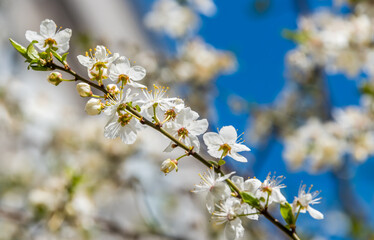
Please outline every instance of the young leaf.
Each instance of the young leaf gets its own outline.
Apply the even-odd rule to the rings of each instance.
[[[288,225],[294,225],[295,223],[295,219],[292,210],[292,206],[288,203],[287,202],[285,203],[280,205],[280,212],[284,220],[285,220]]]
[[[10,38],[9,39],[10,41],[13,46],[23,57],[27,58],[27,57],[26,50],[27,52],[26,48],[16,42]]]
[[[33,44],[37,43],[37,41],[32,41],[28,46],[26,50],[26,53],[28,58],[33,60],[35,59],[39,59],[39,55],[37,50],[34,48]]]
[[[251,206],[256,208],[260,207],[260,203],[259,200],[250,193],[246,192],[241,192],[240,194],[242,197],[243,201],[247,203]]]
[[[66,57],[67,59],[68,52],[67,52],[63,54],[61,58],[62,58],[62,63],[65,63],[66,61]]]

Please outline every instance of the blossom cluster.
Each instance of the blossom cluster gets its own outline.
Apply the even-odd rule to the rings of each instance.
[[[198,13],[205,14],[203,15],[209,16],[213,15],[216,11],[216,6],[212,0],[189,0],[185,1],[167,0],[159,0],[152,6],[152,11],[148,13],[145,19],[146,25],[150,28],[160,32],[164,32],[171,37],[175,38],[179,38],[184,37],[192,32],[198,27],[199,21]]]
[[[238,176],[233,176],[235,172],[224,175],[218,174],[212,169],[208,169],[206,173],[200,176],[202,181],[192,192],[199,193],[206,193],[206,206],[208,210],[212,215],[212,219],[218,224],[226,223],[225,232],[226,239],[238,239],[244,236],[244,227],[243,229],[241,218],[246,218],[257,221],[262,210],[270,207],[276,203],[286,208],[290,211],[283,216],[285,219],[290,218],[288,224],[295,224],[299,212],[305,213],[307,210],[311,216],[316,219],[323,219],[323,214],[311,207],[311,205],[317,204],[321,198],[317,198],[319,192],[310,192],[311,188],[307,192],[305,191],[306,185],[301,185],[298,196],[296,196],[291,206],[281,192],[281,189],[287,187],[281,182],[285,179],[282,176],[276,177],[269,174],[263,182],[255,178],[250,178],[246,180]],[[230,178],[232,182],[237,186],[242,194],[249,194],[251,201],[242,200],[232,195],[229,185],[224,181]]]
[[[66,61],[66,53],[70,37],[61,38],[52,20],[45,19],[40,25],[40,34],[27,32],[27,39],[31,42],[27,49],[12,40],[10,41],[19,53],[25,57],[31,68],[35,70],[53,70],[57,69],[73,75],[75,79],[64,79],[60,72],[52,72],[48,78],[49,82],[56,86],[63,82],[82,81],[75,86],[80,97],[90,97],[85,106],[86,113],[90,115],[106,114],[109,120],[104,128],[104,136],[111,139],[119,138],[126,144],[132,144],[137,140],[139,132],[149,126],[157,130],[170,140],[164,151],[169,152],[180,146],[186,153],[175,159],[167,159],[161,165],[161,171],[167,174],[174,170],[178,171],[178,162],[185,157],[192,156],[199,160],[206,165],[212,166],[205,175],[201,175],[202,181],[193,192],[207,192],[207,208],[217,222],[222,223],[228,222],[226,226],[226,235],[228,239],[236,239],[243,236],[244,230],[240,218],[246,217],[257,221],[259,214],[269,214],[266,209],[274,203],[280,204],[282,216],[290,227],[290,235],[294,234],[296,221],[299,213],[308,211],[313,218],[322,219],[323,215],[309,205],[319,204],[318,192],[305,192],[305,186],[301,187],[291,206],[281,192],[283,177],[268,176],[263,182],[255,178],[246,180],[238,176],[233,176],[235,172],[224,175],[220,167],[226,163],[227,157],[240,162],[247,162],[246,158],[238,153],[250,150],[244,143],[233,126],[223,126],[218,133],[206,132],[209,126],[207,119],[199,119],[199,114],[186,106],[181,98],[167,96],[167,88],[153,85],[153,90],[149,90],[146,86],[140,83],[146,76],[146,70],[142,67],[137,65],[133,66],[128,58],[117,53],[112,54],[106,47],[99,45],[93,50],[89,50],[85,55],[78,55],[78,60],[87,70],[88,79],[81,77],[74,72]],[[49,198],[42,189],[32,194],[32,201],[36,204],[42,203],[52,209],[57,207],[42,201]],[[198,154],[201,148],[199,137],[201,134],[210,156],[218,161],[207,161]],[[101,91],[103,95],[97,95],[91,90],[92,86]],[[63,66],[55,65],[54,59],[58,60]],[[39,50],[44,51],[39,53],[34,47],[34,43]],[[71,30],[64,30],[60,32],[71,32]]]
[[[325,11],[321,11],[309,16],[301,17],[298,23],[298,31],[289,37],[299,43],[298,48],[292,51],[287,55],[287,59],[291,66],[295,66],[302,71],[308,72],[314,66],[320,66],[330,73],[342,72],[352,78],[363,72],[371,76],[373,75],[373,56],[374,52],[372,48],[374,24],[374,14],[369,10],[373,7],[368,3],[364,2],[355,7],[355,14],[351,14],[347,16],[341,16]]]
[[[333,113],[333,121],[323,122],[316,119],[310,119],[306,124],[301,127],[293,134],[286,138],[286,147],[284,153],[284,157],[291,168],[297,168],[304,167],[309,171],[313,172],[332,167],[337,167],[341,165],[345,156],[351,156],[352,159],[360,163],[364,162],[369,156],[374,154],[374,126],[371,119],[371,112],[364,108],[351,106],[344,109],[336,109]]]

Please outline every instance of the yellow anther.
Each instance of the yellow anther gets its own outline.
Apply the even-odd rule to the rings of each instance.
[[[88,58],[88,52],[86,50],[85,54]]]

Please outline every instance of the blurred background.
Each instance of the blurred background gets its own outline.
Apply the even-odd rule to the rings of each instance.
[[[161,161],[179,155],[162,153],[169,142],[150,129],[142,133],[134,145],[124,145],[121,141],[105,139],[102,132],[107,120],[102,116],[87,116],[84,112],[85,99],[79,97],[73,84],[60,84],[57,88],[46,81],[47,73],[28,71],[21,56],[10,46],[9,37],[24,45],[29,44],[24,36],[27,29],[39,32],[40,21],[53,18],[57,25],[73,30],[68,59],[69,64],[82,75],[87,71],[78,63],[76,56],[101,43],[147,69],[145,84],[150,86],[154,83],[170,87],[169,95],[179,96],[204,118],[209,118],[210,132],[227,125],[233,125],[243,136],[252,151],[246,155],[249,163],[227,162],[226,171],[235,171],[243,177],[256,177],[263,180],[270,172],[285,176],[283,193],[291,203],[301,184],[313,185],[313,190],[321,190],[322,202],[314,207],[324,213],[325,219],[318,222],[305,213],[298,219],[298,231],[302,239],[374,239],[374,162],[372,158],[374,151],[374,81],[374,0],[244,0],[234,1],[214,0],[0,0],[0,239],[223,239],[223,226],[213,224],[205,208],[204,197],[189,192],[200,181],[197,175],[206,169],[191,159],[185,158],[180,162],[178,174],[174,172],[166,176],[159,170]],[[286,239],[280,231],[262,219],[257,222],[245,221],[246,239]],[[279,217],[279,209],[275,208],[270,211]]]

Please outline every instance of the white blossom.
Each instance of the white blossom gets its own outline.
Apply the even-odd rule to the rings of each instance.
[[[320,203],[321,198],[322,197],[316,198],[319,194],[319,192],[317,191],[311,193],[310,191],[312,187],[312,185],[308,190],[308,192],[305,192],[306,185],[301,185],[299,190],[298,197],[295,197],[295,198],[292,204],[292,209],[294,213],[294,214],[300,211],[301,213],[305,213],[307,210],[311,216],[312,217],[319,220],[324,218],[323,214],[317,210],[311,207],[310,205],[312,205]]]
[[[208,153],[212,156],[218,158],[224,157],[227,155],[237,161],[242,162],[247,162],[246,158],[238,154],[238,152],[247,151],[251,151],[248,147],[242,144],[237,142],[238,138],[236,130],[233,126],[226,126],[221,128],[219,134],[211,132],[205,133],[203,137],[204,141],[208,148]]]
[[[225,232],[226,239],[231,240],[239,239],[244,236],[244,229],[240,217],[241,215],[245,214],[245,204],[241,204],[241,202],[238,198],[230,197],[224,201],[219,204],[216,204],[217,210],[212,213],[212,219],[219,224],[226,223]]]
[[[86,52],[86,56],[81,55],[77,56],[79,62],[88,69],[88,74],[92,80],[93,79],[100,81],[100,80],[108,78],[109,73],[108,69],[110,69],[112,63],[119,57],[119,53],[114,53],[112,56],[111,53],[105,46],[99,45],[95,48],[95,53],[92,53],[92,51],[90,48],[90,53]]]
[[[69,41],[72,34],[72,30],[68,28],[60,31],[60,30],[56,32],[57,26],[53,20],[46,19],[41,22],[40,27],[40,33],[33,31],[28,30],[25,35],[27,40],[31,42],[35,40],[39,42],[35,44],[40,50],[45,50],[50,47],[57,48],[56,52],[60,54],[65,53],[69,48]]]
[[[139,66],[131,66],[129,61],[126,57],[122,56],[117,59],[115,63],[111,65],[110,69],[110,73],[109,76],[111,80],[121,82],[121,80],[124,84],[125,85],[129,84],[127,85],[137,88],[145,88],[145,86],[141,84],[140,84],[136,82],[142,80],[145,76],[146,75],[146,71],[143,67]]]
[[[105,110],[105,114],[111,116],[111,118],[107,124],[104,129],[104,136],[107,138],[114,139],[120,137],[122,141],[126,144],[130,144],[134,143],[137,137],[137,133],[144,127],[142,125],[136,117],[126,110],[126,104],[134,98],[137,94],[131,94],[131,89],[128,89],[125,94],[120,101],[116,102],[111,106],[110,106]]]
[[[222,177],[220,173],[217,174],[213,168],[209,168],[203,175],[200,174],[202,181],[200,184],[196,185],[194,190],[192,190],[192,192],[197,193],[202,193],[206,192],[208,193],[206,199],[207,203],[206,204],[207,208],[210,213],[214,211],[215,202],[218,200],[223,200],[230,196],[231,192],[230,188],[229,187],[225,182],[225,180],[229,178],[232,175],[236,172],[232,172],[223,176]]]
[[[208,121],[205,119],[197,120],[199,117],[198,113],[194,112],[189,107],[181,110],[177,115],[175,121],[167,122],[165,125],[165,130],[167,131],[179,140],[186,145],[190,147],[194,147],[194,152],[199,152],[200,148],[200,144],[199,140],[197,136],[204,133],[208,127]],[[163,151],[169,152],[173,150],[172,146],[173,142],[170,142],[169,146]]]

